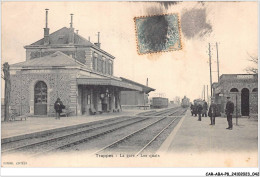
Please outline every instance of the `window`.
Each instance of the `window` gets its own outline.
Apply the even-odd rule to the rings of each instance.
[[[237,88],[233,88],[229,91],[232,92],[239,92]]]
[[[104,63],[104,73],[107,74],[107,60],[105,60]]]
[[[109,61],[108,66],[108,74],[111,75],[111,61]]]
[[[104,62],[101,58],[101,72],[104,73],[104,69],[103,64],[104,66]]]
[[[107,61],[107,67],[106,71],[107,69],[107,74],[111,74],[109,72],[109,61]]]
[[[111,75],[113,75],[113,62],[111,62]]]
[[[96,72],[97,68],[97,55],[94,51],[93,55],[92,66],[93,70],[95,70]]]
[[[258,88],[255,88],[251,91],[254,92],[258,92]]]
[[[97,71],[100,72],[101,70],[101,62],[100,58],[98,58],[98,62]]]
[[[105,74],[106,74],[106,59],[103,55],[102,60],[102,73]]]
[[[95,67],[95,55],[92,60],[92,66],[93,70],[97,69]]]
[[[95,62],[94,63],[95,67],[95,71],[97,71],[97,62],[98,60],[96,56],[95,58]]]

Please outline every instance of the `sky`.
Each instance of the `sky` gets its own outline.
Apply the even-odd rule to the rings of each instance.
[[[79,34],[87,39],[90,37],[91,42],[97,42],[97,32],[100,32],[100,36],[101,48],[116,57],[114,61],[114,75],[120,77],[124,77],[146,85],[146,78],[149,78],[149,86],[157,90],[154,92],[150,93],[150,97],[162,94],[171,100],[177,96],[182,97],[185,95],[192,99],[201,98],[204,85],[210,85],[209,66],[209,43],[211,43],[213,82],[217,82],[217,63],[216,42],[218,42],[218,49],[220,74],[239,74],[246,73],[244,69],[252,64],[248,61],[249,55],[257,56],[258,52],[258,11],[257,2],[205,2],[203,3],[195,2],[84,2],[2,2],[2,50],[1,63],[7,62],[10,64],[25,61],[25,50],[23,47],[43,38],[43,29],[45,25],[45,8],[49,8],[49,18],[48,22],[51,33],[65,26],[69,28],[70,18],[69,14],[74,13],[73,25],[75,30],[79,30]],[[179,15],[181,35],[182,50],[141,55],[137,54],[137,47],[135,29],[134,17],[165,14],[176,13]],[[3,81],[2,79],[2,96],[3,94]]]

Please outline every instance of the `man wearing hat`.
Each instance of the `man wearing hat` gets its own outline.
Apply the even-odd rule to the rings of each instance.
[[[234,109],[234,103],[230,100],[230,96],[227,96],[227,100],[225,112],[226,112],[228,124],[228,128],[225,128],[231,130],[232,130],[233,126],[232,121],[232,116]]]
[[[57,98],[57,100],[54,104],[54,108],[56,112],[56,118],[54,119],[60,119],[60,113],[62,113],[62,109],[66,108],[65,107],[61,101],[60,98]]]
[[[215,125],[215,118],[217,115],[217,106],[214,102],[214,99],[211,99],[211,104],[209,108],[208,115],[210,117],[211,123],[210,125]]]

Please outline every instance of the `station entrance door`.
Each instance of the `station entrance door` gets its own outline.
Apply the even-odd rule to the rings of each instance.
[[[47,86],[45,82],[41,81],[40,81],[36,83],[34,90],[34,114],[37,115],[47,115]]]
[[[249,116],[249,89],[245,88],[243,88],[241,92],[241,112],[242,116]]]

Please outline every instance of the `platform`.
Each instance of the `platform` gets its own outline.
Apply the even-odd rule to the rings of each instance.
[[[1,122],[1,140],[13,137],[21,136],[39,132],[46,131],[51,131],[55,129],[64,128],[72,126],[75,126],[87,123],[108,119],[116,118],[124,116],[135,116],[135,115],[153,111],[154,110],[142,110],[139,109],[135,110],[124,110],[121,112],[110,113],[106,113],[95,115],[72,116],[70,117],[61,117],[61,119],[56,119],[53,117],[30,117],[25,121],[19,121]]]
[[[171,161],[175,166],[192,167],[248,167],[257,166],[258,160],[258,119],[238,118],[238,125],[236,125],[236,119],[233,117],[233,130],[227,130],[228,123],[226,118],[216,118],[214,126],[210,125],[210,117],[202,117],[202,121],[198,121],[198,118],[191,116],[188,110],[186,114],[163,144],[162,145],[158,152],[166,152],[173,155],[175,159]]]

